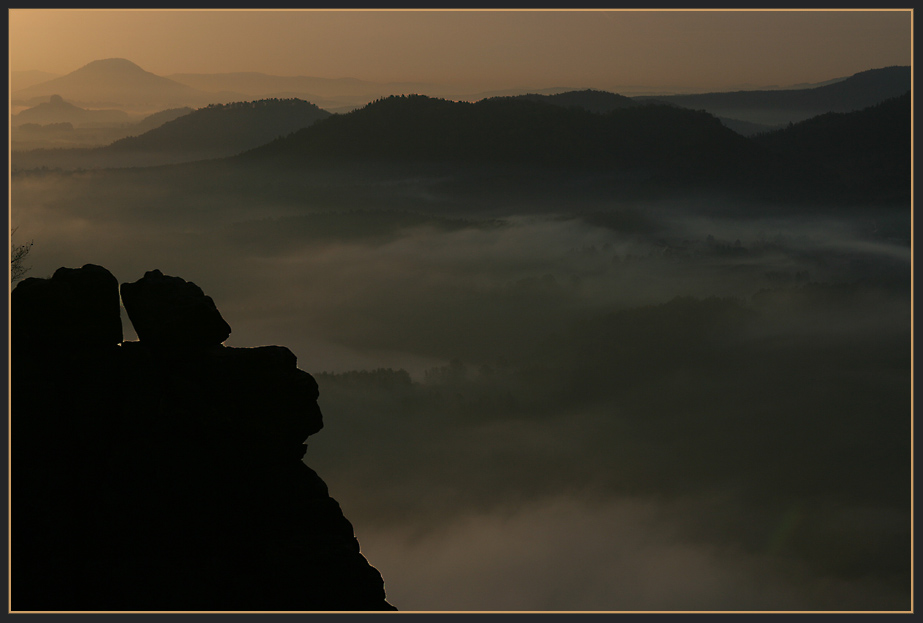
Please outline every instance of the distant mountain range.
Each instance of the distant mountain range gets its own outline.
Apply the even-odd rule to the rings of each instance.
[[[52,105],[61,97],[52,95],[51,101],[31,108],[11,117],[11,149],[14,161],[22,152],[34,149],[50,149],[87,148],[107,145],[122,138],[142,134],[178,117],[191,113],[194,109],[186,107],[162,110],[137,120],[133,117],[126,121],[126,113],[122,111],[98,111],[79,108],[63,100],[57,105]],[[100,117],[99,113],[114,112],[119,114]]]
[[[19,105],[33,105],[53,95],[58,95],[71,102],[87,108],[112,107],[140,110],[187,106],[200,107],[211,104],[262,99],[304,99],[331,109],[350,110],[377,98],[395,93],[444,92],[445,88],[427,83],[405,82],[378,83],[349,78],[320,78],[301,76],[276,76],[254,72],[241,72],[217,74],[201,74],[181,73],[164,77],[148,72],[126,59],[112,58],[94,61],[66,75],[57,77],[43,72],[17,72],[11,89],[13,102]]]
[[[258,101],[213,105],[183,114],[175,114],[184,110],[159,112],[160,117],[176,115],[157,124],[156,114],[144,121],[157,126],[145,132],[118,140],[107,146],[93,149],[45,149],[13,153],[12,164],[16,170],[41,167],[69,169],[82,168],[119,168],[133,166],[148,166],[230,156],[306,127],[331,114],[304,100],[262,100]]]
[[[724,125],[745,136],[751,136],[829,112],[850,112],[874,105],[886,99],[899,96],[910,89],[910,67],[889,67],[859,73],[847,78],[836,79],[800,88],[754,90],[687,95],[657,96],[638,96],[630,97],[597,90],[572,91],[550,94],[531,93],[510,96],[566,106],[576,106],[595,112],[604,112],[646,102],[659,102],[696,110],[704,110],[719,118]]]
[[[152,129],[97,149],[13,151],[13,170],[43,167],[77,168],[147,166],[235,156],[233,166],[267,165],[293,171],[331,167],[346,170],[366,164],[420,165],[488,171],[498,180],[513,166],[536,178],[537,171],[556,171],[606,184],[635,185],[649,190],[689,185],[742,189],[763,188],[779,197],[828,195],[849,192],[859,197],[909,198],[908,178],[910,146],[909,67],[891,67],[862,73],[810,89],[755,91],[652,98],[632,97],[591,89],[557,93],[534,93],[492,97],[473,102],[448,100],[421,95],[390,95],[347,113],[332,114],[305,100],[279,98],[211,105],[183,115],[181,108],[147,120]],[[169,86],[175,94],[204,91],[147,73],[126,60],[99,61],[44,85],[85,89],[96,79],[98,87],[115,76],[132,76],[141,89]],[[40,117],[41,111],[102,112],[82,109],[58,97],[15,116],[14,125],[30,117],[60,124],[62,118]],[[744,119],[768,111],[790,118],[816,111],[820,113],[780,131],[768,131],[772,126]],[[227,74],[252,81],[255,89],[286,85],[262,74]],[[360,90],[362,82],[346,80],[333,82]],[[307,79],[291,78],[287,86],[305,85]],[[219,87],[225,84],[201,78],[203,84]]]
[[[850,112],[872,106],[886,99],[899,96],[911,89],[911,68],[907,66],[895,66],[861,72],[845,79],[813,88],[778,90],[760,90],[633,98],[640,101],[655,100],[697,110],[705,110],[716,116],[765,125],[782,125],[803,120],[829,112]]]
[[[347,112],[388,95],[420,94],[457,100],[474,101],[500,96],[557,96],[569,92],[596,93],[597,104],[584,106],[591,110],[603,111],[613,104],[615,94],[599,95],[606,92],[568,89],[559,87],[528,91],[512,89],[502,92],[461,95],[456,88],[447,85],[413,82],[378,83],[350,78],[325,78],[302,76],[277,76],[254,72],[207,74],[178,73],[165,77],[148,72],[126,59],[112,58],[92,62],[66,75],[36,82],[50,75],[39,72],[14,72],[11,76],[11,104],[15,107],[36,105],[54,94],[82,108],[112,108],[148,112],[186,106],[197,108],[211,104],[274,98],[295,98],[309,101],[331,112]],[[651,99],[698,110],[705,110],[724,120],[727,125],[745,133],[798,121],[827,112],[846,112],[859,109],[901,94],[910,88],[910,67],[889,67],[876,69],[799,88],[754,90],[688,95],[637,96],[630,98],[640,102]]]

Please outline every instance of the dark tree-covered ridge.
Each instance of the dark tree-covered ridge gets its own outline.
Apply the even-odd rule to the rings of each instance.
[[[517,99],[548,103],[565,107],[576,107],[585,109],[591,112],[604,113],[616,109],[636,106],[640,103],[629,97],[609,92],[592,89],[586,89],[578,91],[569,91],[550,95],[533,93],[514,96],[493,98],[490,99]]]
[[[708,112],[653,102],[597,113],[578,106],[565,106],[523,98],[492,98],[470,103],[412,95],[383,98],[351,113],[334,115],[314,125],[241,155],[239,163],[277,163],[297,168],[348,167],[370,163],[439,165],[457,170],[474,167],[496,174],[511,167],[530,170],[544,184],[549,174],[613,179],[621,191],[633,184],[643,192],[696,187],[738,193],[773,201],[905,201],[908,196],[910,117],[908,100],[901,98],[854,113],[829,114],[804,125],[807,129],[833,123],[838,142],[823,138],[828,147],[821,149],[811,131],[796,130],[777,139],[770,136],[753,139],[737,134]]]
[[[323,162],[339,161],[396,160],[511,164],[530,163],[574,168],[605,169],[614,167],[667,169],[685,174],[710,175],[724,168],[739,169],[754,160],[746,139],[728,129],[709,113],[656,104],[640,105],[597,114],[579,107],[565,107],[517,98],[491,98],[474,103],[450,101],[419,95],[382,98],[357,111],[331,118],[245,154],[247,159],[283,158]]]
[[[909,199],[910,193],[912,145],[910,127],[912,112],[910,91],[904,94],[859,111],[844,113],[827,113],[773,132],[764,133],[753,138],[756,143],[805,171],[813,172],[816,176],[828,178],[845,192],[855,195],[891,196],[895,199]]]
[[[210,105],[168,122],[139,136],[122,139],[107,147],[109,151],[188,151],[217,150],[240,151],[251,148],[302,127],[306,127],[331,114],[311,103],[300,99],[271,99]]]

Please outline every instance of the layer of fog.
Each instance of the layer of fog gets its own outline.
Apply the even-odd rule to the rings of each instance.
[[[910,287],[909,214],[884,212],[815,216],[723,217],[677,212],[675,205],[611,205],[601,211],[477,216],[380,210],[335,212],[302,203],[228,199],[228,194],[179,193],[140,175],[120,186],[104,175],[14,177],[12,218],[18,241],[34,240],[30,276],[46,276],[59,266],[104,265],[125,283],[154,268],[196,282],[213,298],[233,330],[228,346],[286,345],[319,381],[326,428],[310,440],[306,462],[321,474],[355,526],[363,551],[385,576],[391,602],[403,609],[904,609],[909,607]]]
[[[553,611],[772,610],[889,608],[906,597],[883,582],[818,575],[797,561],[775,552],[773,540],[767,540],[765,550],[755,554],[730,544],[689,540],[682,535],[682,523],[702,502],[683,499],[664,504],[631,498],[588,502],[568,496],[525,505],[509,513],[465,515],[439,527],[438,532],[416,535],[399,527],[369,530],[362,539],[363,551],[369,558],[380,562],[390,600],[428,611]],[[786,517],[779,518],[779,535],[785,530]]]

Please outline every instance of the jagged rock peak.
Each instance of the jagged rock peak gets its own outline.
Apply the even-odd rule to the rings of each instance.
[[[133,283],[123,283],[120,290],[122,302],[141,342],[153,347],[204,347],[220,345],[230,336],[231,328],[221,315],[212,298],[206,295],[200,287],[179,277],[166,276],[159,270],[152,270],[145,273],[143,278]]]

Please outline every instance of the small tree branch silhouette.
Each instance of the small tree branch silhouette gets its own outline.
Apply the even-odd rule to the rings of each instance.
[[[24,261],[28,255],[33,245],[32,241],[25,245],[14,245],[12,241],[13,236],[18,228],[13,228],[10,233],[10,281],[11,285],[22,278],[28,271],[30,267],[24,265]]]

